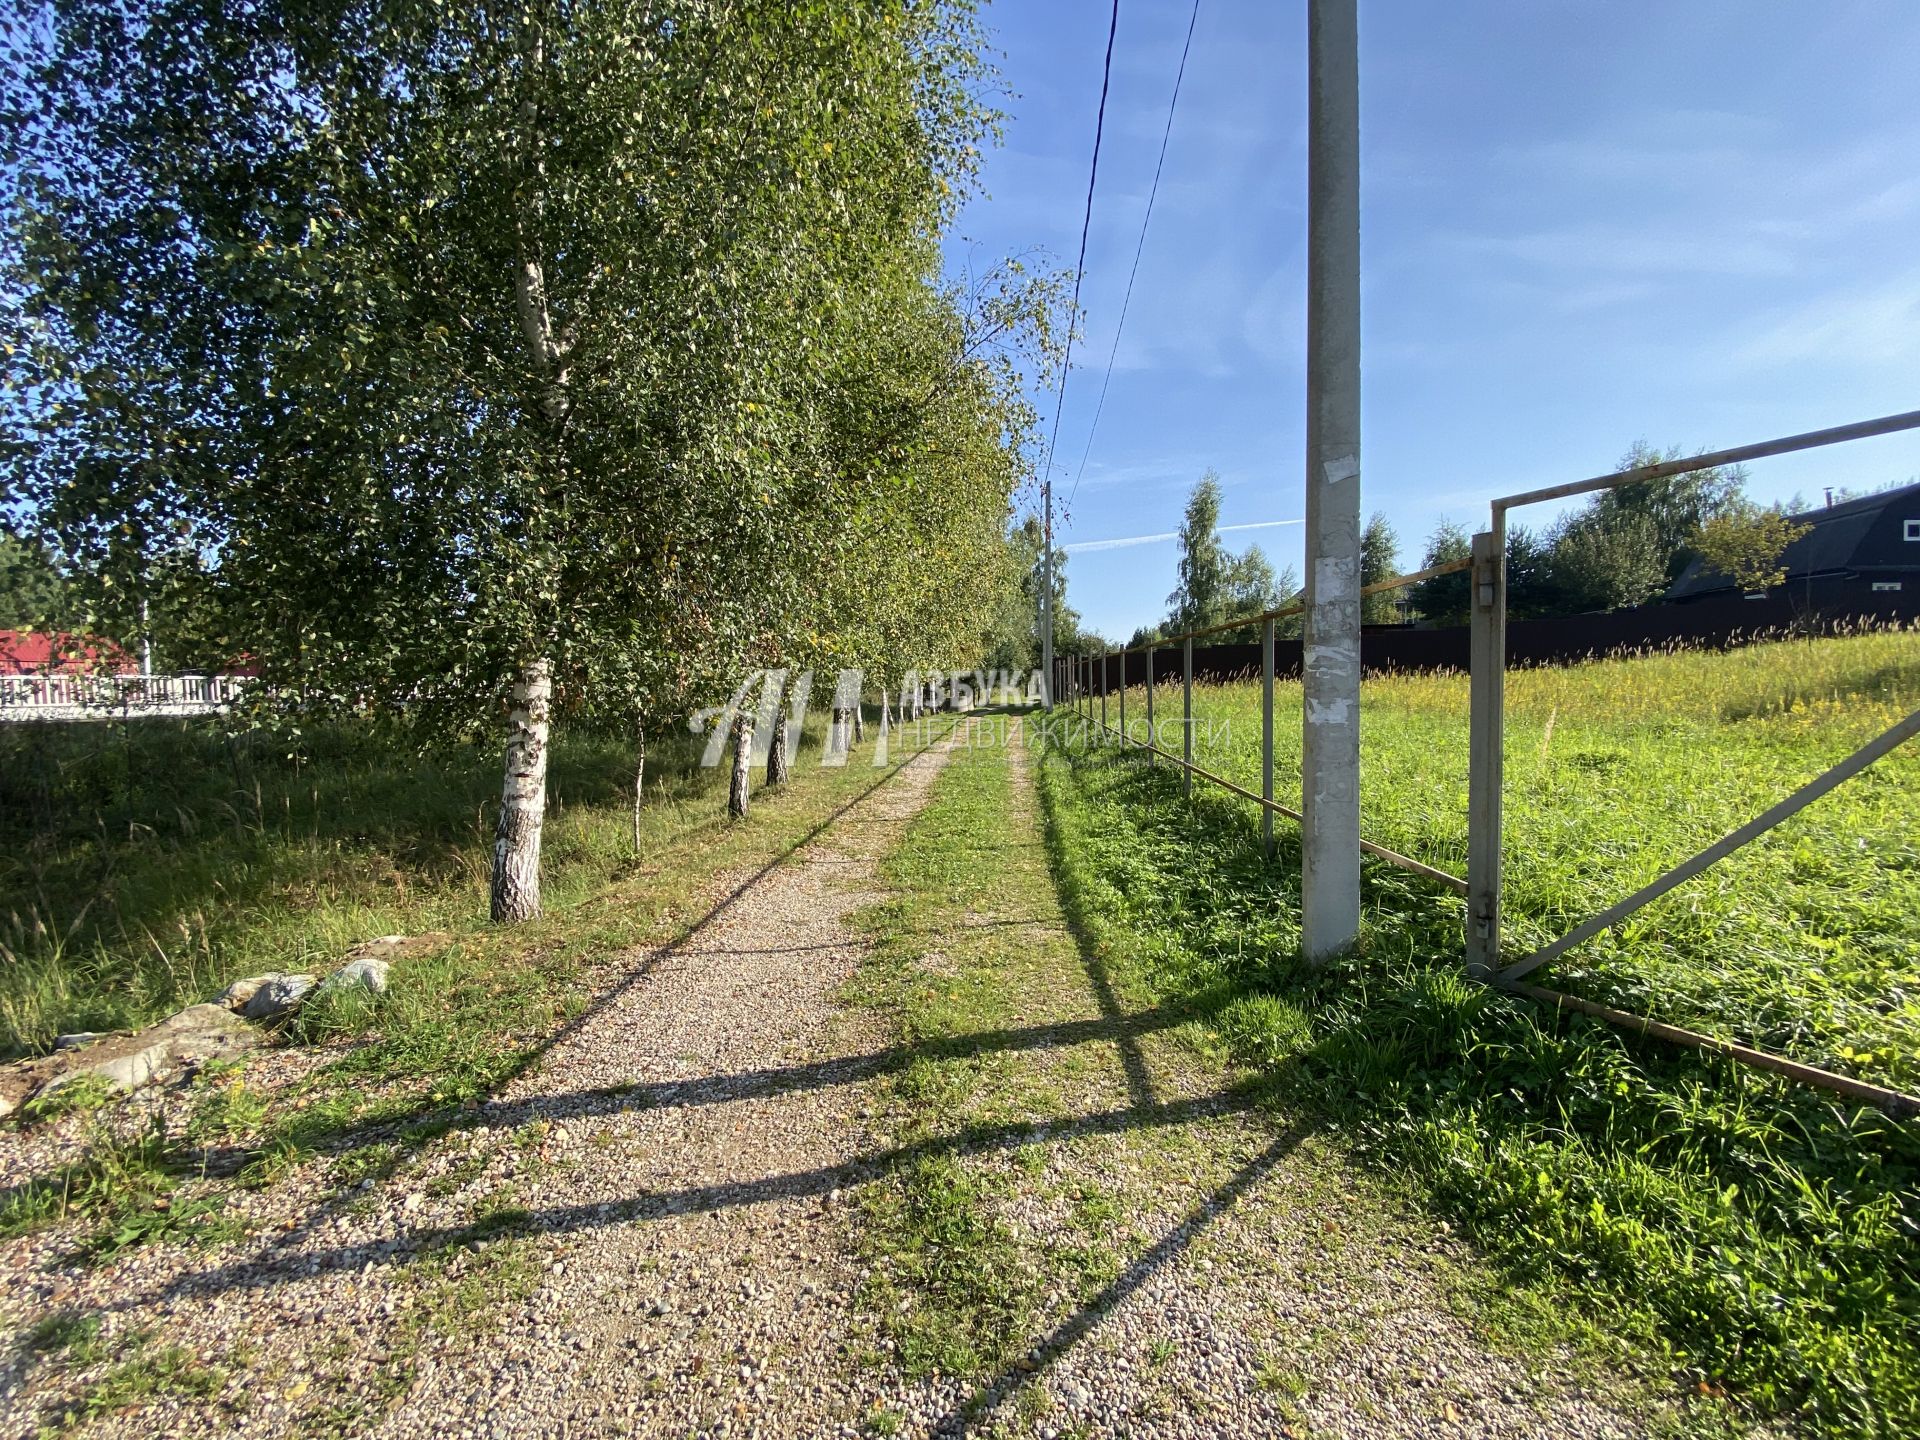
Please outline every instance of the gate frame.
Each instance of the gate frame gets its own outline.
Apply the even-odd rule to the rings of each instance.
[[[1469,857],[1464,935],[1468,977],[1543,1003],[1576,1010],[1633,1032],[1728,1055],[1736,1061],[1864,1100],[1894,1115],[1920,1114],[1920,1098],[1749,1047],[1525,983],[1522,978],[1699,874],[1856,775],[1920,732],[1919,709],[1762,813],[1552,941],[1502,968],[1504,720],[1507,600],[1505,565],[1507,511],[1526,505],[1576,496],[1704,469],[1920,428],[1920,411],[1912,411],[1645,466],[1502,497],[1491,502],[1489,528],[1472,536],[1470,616],[1470,696]]]

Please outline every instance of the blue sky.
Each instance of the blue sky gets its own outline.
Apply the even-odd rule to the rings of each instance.
[[[1606,471],[1634,441],[1712,449],[1920,406],[1920,108],[1914,104],[1920,4],[1905,0],[1773,5],[1741,0],[1361,0],[1364,314],[1363,505],[1393,519],[1408,567],[1441,517],[1476,524],[1492,495]],[[1066,544],[1172,531],[1191,483],[1211,465],[1224,479],[1223,525],[1294,519],[1303,513],[1305,0],[1204,0],[1144,258],[1097,435],[1059,537]],[[1007,134],[949,244],[950,260],[1041,250],[1066,267],[1077,249],[1108,15],[1107,0],[1000,0],[987,9],[1009,90]],[[1083,295],[1087,338],[1077,347],[1054,466],[1059,498],[1073,490],[1113,336],[1189,11],[1187,0],[1123,0]],[[1163,542],[1072,555],[1069,599],[1098,630],[1117,636],[1161,615],[1174,579],[1174,546]],[[1761,500],[1920,477],[1920,436],[1909,434],[1755,464],[1748,489]],[[1295,524],[1226,536],[1299,567],[1302,531]]]

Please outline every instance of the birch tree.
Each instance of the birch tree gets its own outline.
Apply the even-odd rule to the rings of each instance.
[[[892,412],[868,409],[889,352],[862,309],[871,294],[911,292],[932,331],[946,302],[929,282],[935,238],[967,190],[993,117],[981,107],[982,51],[966,4],[536,0],[449,7],[418,0],[53,0],[14,24],[2,171],[17,180],[10,232],[21,344],[7,363],[18,405],[2,419],[23,502],[67,552],[119,536],[135,520],[206,557],[226,628],[285,704],[385,720],[427,739],[500,738],[505,760],[491,911],[501,921],[535,915],[551,717],[597,711],[629,717],[701,703],[753,659],[809,642],[794,630],[818,576],[851,546],[848,516],[885,511],[955,479],[949,448],[973,457],[964,509],[1005,489],[1006,424],[1002,391],[961,388],[989,408],[968,420],[959,401],[903,441]]]

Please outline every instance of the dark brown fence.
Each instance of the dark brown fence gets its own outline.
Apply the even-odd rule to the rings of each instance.
[[[1759,600],[1729,597],[1551,619],[1509,621],[1507,628],[1507,668],[1571,663],[1626,651],[1683,648],[1719,649],[1789,634],[1830,634],[1865,625],[1920,624],[1920,592],[1863,592],[1865,581],[1796,582]],[[1369,627],[1362,634],[1362,663],[1369,674],[1469,669],[1469,628],[1461,626],[1436,628]],[[1195,679],[1214,680],[1257,678],[1262,671],[1259,643],[1195,646],[1193,657]],[[1183,653],[1176,642],[1153,651],[1155,683],[1180,683]],[[1275,639],[1275,678],[1298,679],[1303,647],[1298,639]],[[1145,656],[1129,655],[1126,673],[1131,684],[1145,682]],[[1120,674],[1118,657],[1106,658],[1108,688],[1117,686]]]

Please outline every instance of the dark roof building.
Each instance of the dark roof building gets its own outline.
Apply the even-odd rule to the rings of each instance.
[[[1787,573],[1786,587],[1816,586],[1827,595],[1920,593],[1920,482],[1789,517],[1814,528],[1787,546],[1780,560]],[[1677,602],[1735,594],[1735,581],[1695,559],[1670,589],[1666,598]]]

